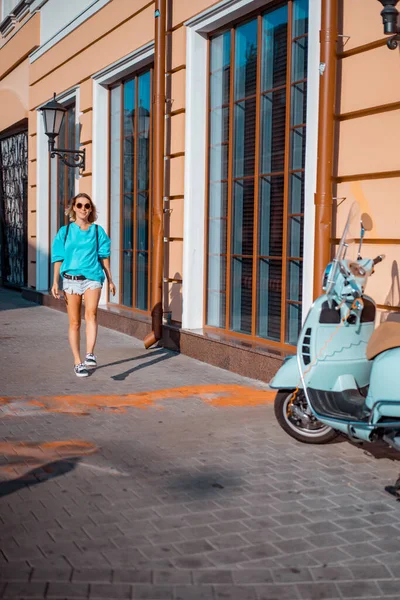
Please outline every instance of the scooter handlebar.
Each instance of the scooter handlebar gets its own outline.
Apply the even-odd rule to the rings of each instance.
[[[383,261],[385,257],[385,256],[383,253],[382,255],[378,255],[377,257],[373,259],[373,264],[374,266],[379,263]]]

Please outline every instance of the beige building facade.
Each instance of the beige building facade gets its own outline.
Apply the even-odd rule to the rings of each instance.
[[[322,77],[320,46],[321,15],[332,0],[191,0],[167,0],[165,42],[165,141],[163,174],[162,290],[163,332],[161,343],[213,364],[266,380],[276,371],[285,355],[293,352],[301,323],[312,302],[315,273],[315,196],[319,165],[318,152],[325,135],[319,120]],[[154,168],[157,50],[156,29],[159,3],[131,0],[0,0],[0,129],[2,192],[1,272],[3,283],[22,287],[26,296],[52,305],[48,292],[51,279],[50,242],[65,219],[64,208],[77,191],[92,195],[102,224],[112,239],[111,265],[118,293],[115,298],[101,297],[100,323],[143,338],[152,330],[154,259]],[[335,51],[336,93],[334,153],[330,178],[332,200],[330,244],[332,251],[345,214],[354,199],[374,218],[366,247],[371,254],[387,254],[368,290],[378,303],[380,320],[399,309],[400,300],[397,256],[400,240],[397,230],[400,214],[397,198],[400,175],[393,133],[400,113],[399,55],[387,49],[377,0],[337,0],[338,32]],[[56,158],[50,159],[40,108],[54,96],[67,110],[57,146],[86,150],[85,171],[66,167]]]

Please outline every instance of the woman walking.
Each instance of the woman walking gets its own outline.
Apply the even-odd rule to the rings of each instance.
[[[52,295],[56,298],[60,298],[59,282],[60,274],[63,279],[63,290],[66,301],[69,320],[69,340],[74,360],[74,371],[77,377],[85,377],[89,374],[88,367],[97,367],[97,362],[94,351],[97,335],[97,311],[103,283],[106,275],[110,291],[114,296],[116,290],[112,278],[110,268],[110,240],[103,228],[95,223],[97,216],[96,208],[89,196],[84,193],[80,193],[71,200],[66,213],[70,220],[69,224],[60,228],[53,242],[52,249],[52,262],[54,266],[53,284],[51,290]],[[81,309],[82,296],[84,300],[86,328],[86,353],[85,360],[81,361],[80,344]]]

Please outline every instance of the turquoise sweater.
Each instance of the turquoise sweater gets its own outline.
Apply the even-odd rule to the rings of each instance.
[[[82,275],[91,280],[103,282],[105,277],[99,258],[106,258],[110,256],[110,239],[102,227],[98,225],[98,255],[96,244],[96,227],[92,223],[87,230],[83,230],[73,221],[70,225],[66,242],[65,239],[67,226],[61,227],[54,239],[52,247],[52,263],[62,261],[60,272],[62,276],[65,273],[72,275]]]

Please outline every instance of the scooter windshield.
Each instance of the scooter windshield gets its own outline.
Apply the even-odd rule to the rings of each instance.
[[[340,261],[345,259],[356,260],[358,247],[355,239],[360,236],[360,228],[361,212],[359,204],[357,202],[353,202],[349,210],[337,251],[328,280],[326,292],[329,295],[332,289],[336,279],[337,270],[340,268]]]

